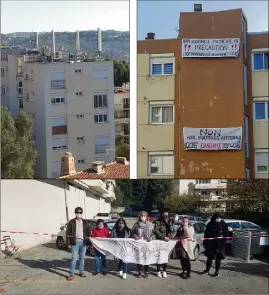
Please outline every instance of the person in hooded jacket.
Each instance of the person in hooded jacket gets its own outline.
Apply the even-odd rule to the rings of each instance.
[[[119,218],[116,223],[111,233],[111,238],[130,238],[131,234],[131,230],[127,227],[126,221],[122,218]],[[126,279],[127,275],[127,263],[123,262],[122,260],[118,260],[118,273],[121,278]]]
[[[168,241],[172,238],[171,237],[172,232],[169,218],[169,214],[168,212],[164,212],[159,218],[159,219],[154,222],[154,230],[153,232],[157,240]],[[157,277],[162,277],[167,278],[167,273],[166,271],[167,267],[167,263],[163,264],[157,264]],[[163,269],[163,274],[161,274],[161,265]]]
[[[138,220],[134,225],[132,229],[132,237],[136,240],[141,240],[139,239],[147,240],[149,243],[154,237],[154,232],[153,234],[154,227],[153,223],[148,220],[148,213],[144,211],[143,211],[139,213]],[[140,278],[142,277],[142,273],[143,265],[137,264],[137,267],[138,273],[137,277]],[[149,265],[144,265],[144,278],[148,278],[149,276]]]
[[[210,222],[208,223],[204,234],[204,238],[213,238],[222,237],[225,239],[204,240],[203,244],[205,249],[205,255],[207,256],[206,269],[201,274],[209,274],[210,269],[212,265],[212,262],[215,258],[215,272],[212,276],[218,276],[221,264],[221,260],[225,259],[225,254],[227,238],[229,235],[228,225],[221,218],[220,213],[214,213],[212,217]]]

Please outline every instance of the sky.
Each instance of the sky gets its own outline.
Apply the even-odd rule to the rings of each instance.
[[[96,30],[97,28],[101,28],[101,30],[110,30],[129,31],[129,1],[114,1],[110,0],[102,1],[51,1],[47,0],[43,1],[23,1],[1,0],[1,33],[22,32],[41,32],[54,30],[57,31]]]
[[[144,40],[148,32],[155,32],[155,39],[164,39],[177,38],[178,33],[177,31],[179,24],[179,16],[180,12],[192,12],[193,10],[194,4],[202,4],[203,11],[208,12],[242,8],[246,16],[248,23],[248,32],[268,31],[268,0],[260,1],[217,1],[181,1],[177,0],[171,1],[138,0],[137,17],[138,15],[138,27],[137,32],[138,36],[138,40]]]

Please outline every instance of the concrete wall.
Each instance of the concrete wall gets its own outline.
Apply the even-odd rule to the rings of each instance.
[[[60,180],[48,180],[44,181],[32,180],[1,180],[1,224],[2,230],[11,231],[16,231],[34,233],[32,232],[56,234],[60,231],[60,226],[67,222],[66,216],[65,193],[67,198],[69,219],[74,218],[74,210],[77,206],[81,206],[84,210],[83,217],[89,219],[99,212],[111,212],[111,205],[102,198],[95,197],[90,191],[76,188]],[[4,235],[9,235],[14,239],[16,243],[26,248],[47,242],[51,240],[50,236],[35,235],[29,234],[17,234],[1,233],[1,237]]]

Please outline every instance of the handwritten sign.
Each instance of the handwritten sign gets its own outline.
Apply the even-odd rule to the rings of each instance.
[[[197,128],[183,127],[184,147],[185,150],[242,150],[242,127],[228,128]]]
[[[237,57],[239,56],[240,42],[240,38],[224,38],[220,39],[182,39],[182,58],[212,58]]]

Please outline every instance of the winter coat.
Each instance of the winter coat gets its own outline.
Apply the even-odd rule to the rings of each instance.
[[[226,246],[227,239],[217,239],[215,240],[204,240],[203,244],[205,249],[205,256],[210,257],[214,258],[217,253],[220,253],[221,260],[225,258],[225,254]],[[228,226],[223,220],[219,221],[221,222],[211,221],[208,223],[204,234],[204,238],[224,237],[228,237],[229,235]]]
[[[76,244],[76,218],[70,220],[67,226],[66,234],[67,240],[67,245],[75,246]],[[82,219],[83,225],[83,230],[84,246],[90,244],[90,242],[88,238],[91,236],[90,232],[90,228],[88,223],[86,220]]]
[[[156,238],[154,236],[153,229],[154,231],[154,226],[152,222],[148,221],[145,222],[137,221],[134,225],[132,229],[132,234],[130,235],[134,238],[138,237],[141,239],[152,239]]]
[[[183,240],[185,241],[179,241],[176,245],[175,249],[177,258],[180,259],[188,259],[193,260],[195,259],[194,254],[194,250],[197,244],[197,241],[187,240]],[[175,238],[180,239],[182,239],[193,238],[195,232],[193,226],[189,225],[187,227],[181,226],[178,230],[176,234]]]
[[[156,239],[159,240],[164,240],[165,236],[166,237],[172,238],[171,237],[172,232],[171,227],[169,223],[167,224],[162,220],[158,220],[154,222],[154,228],[153,232]]]
[[[121,230],[114,228],[111,233],[111,238],[130,238],[131,234],[131,230],[127,227],[128,228],[125,228]]]

